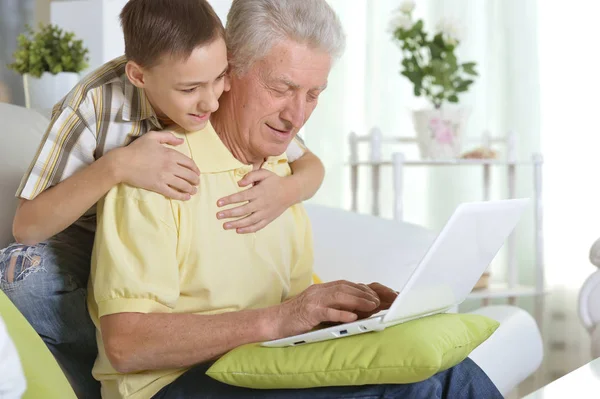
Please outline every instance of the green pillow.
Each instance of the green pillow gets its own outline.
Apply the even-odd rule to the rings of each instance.
[[[22,399],[73,399],[77,398],[63,372],[53,356],[40,337],[1,289],[0,292],[0,313],[7,327],[8,332],[12,339],[19,355],[26,379],[27,389]]]
[[[227,353],[210,367],[206,374],[213,378],[226,384],[259,389],[307,388],[325,386],[345,386],[375,384],[401,384],[422,381],[463,361],[474,349],[488,338],[499,326],[498,322],[481,315],[469,314],[438,314],[397,325],[378,332],[373,332],[293,347],[277,348],[268,348],[255,344],[241,346]]]

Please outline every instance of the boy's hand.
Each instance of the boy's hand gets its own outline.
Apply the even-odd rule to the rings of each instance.
[[[227,210],[217,212],[217,219],[239,218],[238,220],[226,222],[223,226],[226,230],[236,229],[237,233],[252,233],[262,229],[283,213],[288,208],[295,203],[297,187],[292,186],[292,182],[286,177],[281,177],[270,171],[263,169],[249,172],[238,184],[241,188],[253,184],[250,189],[220,199],[216,204],[220,207],[237,203],[248,202],[244,204]]]
[[[117,166],[118,170],[119,180],[130,185],[155,192],[176,200],[189,200],[197,191],[200,171],[193,160],[173,149],[167,148],[163,144],[175,146],[182,145],[183,141],[167,131],[160,132],[148,132],[126,147],[120,149],[120,159]]]

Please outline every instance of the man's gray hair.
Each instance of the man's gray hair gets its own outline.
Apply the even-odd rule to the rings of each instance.
[[[295,41],[326,52],[335,60],[342,55],[345,45],[345,36],[339,18],[325,0],[234,0],[228,15],[226,29],[226,39],[228,48],[230,64],[234,73],[241,76],[248,71],[256,61],[260,60],[268,54],[277,42],[287,39]]]

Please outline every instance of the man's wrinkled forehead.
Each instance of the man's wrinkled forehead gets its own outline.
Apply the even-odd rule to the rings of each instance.
[[[275,83],[287,86],[292,89],[316,90],[323,91],[327,86],[327,82],[331,66],[331,58],[326,52],[293,42],[287,41],[276,46],[262,59],[255,64],[259,72],[264,81]]]
[[[294,81],[291,77],[284,73],[277,76],[272,76],[272,80],[277,83],[280,83],[292,89],[296,90],[303,89],[301,85]],[[328,84],[326,80],[326,82],[318,86],[310,87],[304,89],[322,91],[326,89]]]

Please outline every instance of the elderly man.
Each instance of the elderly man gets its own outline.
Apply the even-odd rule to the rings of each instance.
[[[177,149],[198,163],[202,190],[188,202],[175,201],[142,189],[119,185],[109,192],[100,205],[92,268],[89,302],[91,316],[98,329],[99,354],[93,375],[101,381],[104,398],[265,398],[443,397],[502,397],[480,368],[469,361],[418,384],[260,391],[229,386],[209,379],[204,373],[211,360],[242,344],[280,338],[305,332],[324,322],[347,322],[387,307],[396,294],[377,283],[369,286],[342,281],[311,286],[312,249],[310,224],[302,205],[294,205],[264,229],[252,235],[236,235],[211,218],[217,210],[217,200],[237,186],[239,177],[258,169],[283,176],[290,175],[285,150],[316,107],[320,93],[325,89],[332,62],[342,51],[344,40],[339,20],[324,0],[234,0],[228,19],[227,34],[232,88],[221,97],[219,110],[212,115],[210,124],[202,131],[177,133],[186,143]],[[219,68],[204,70],[206,83],[217,77]]]

